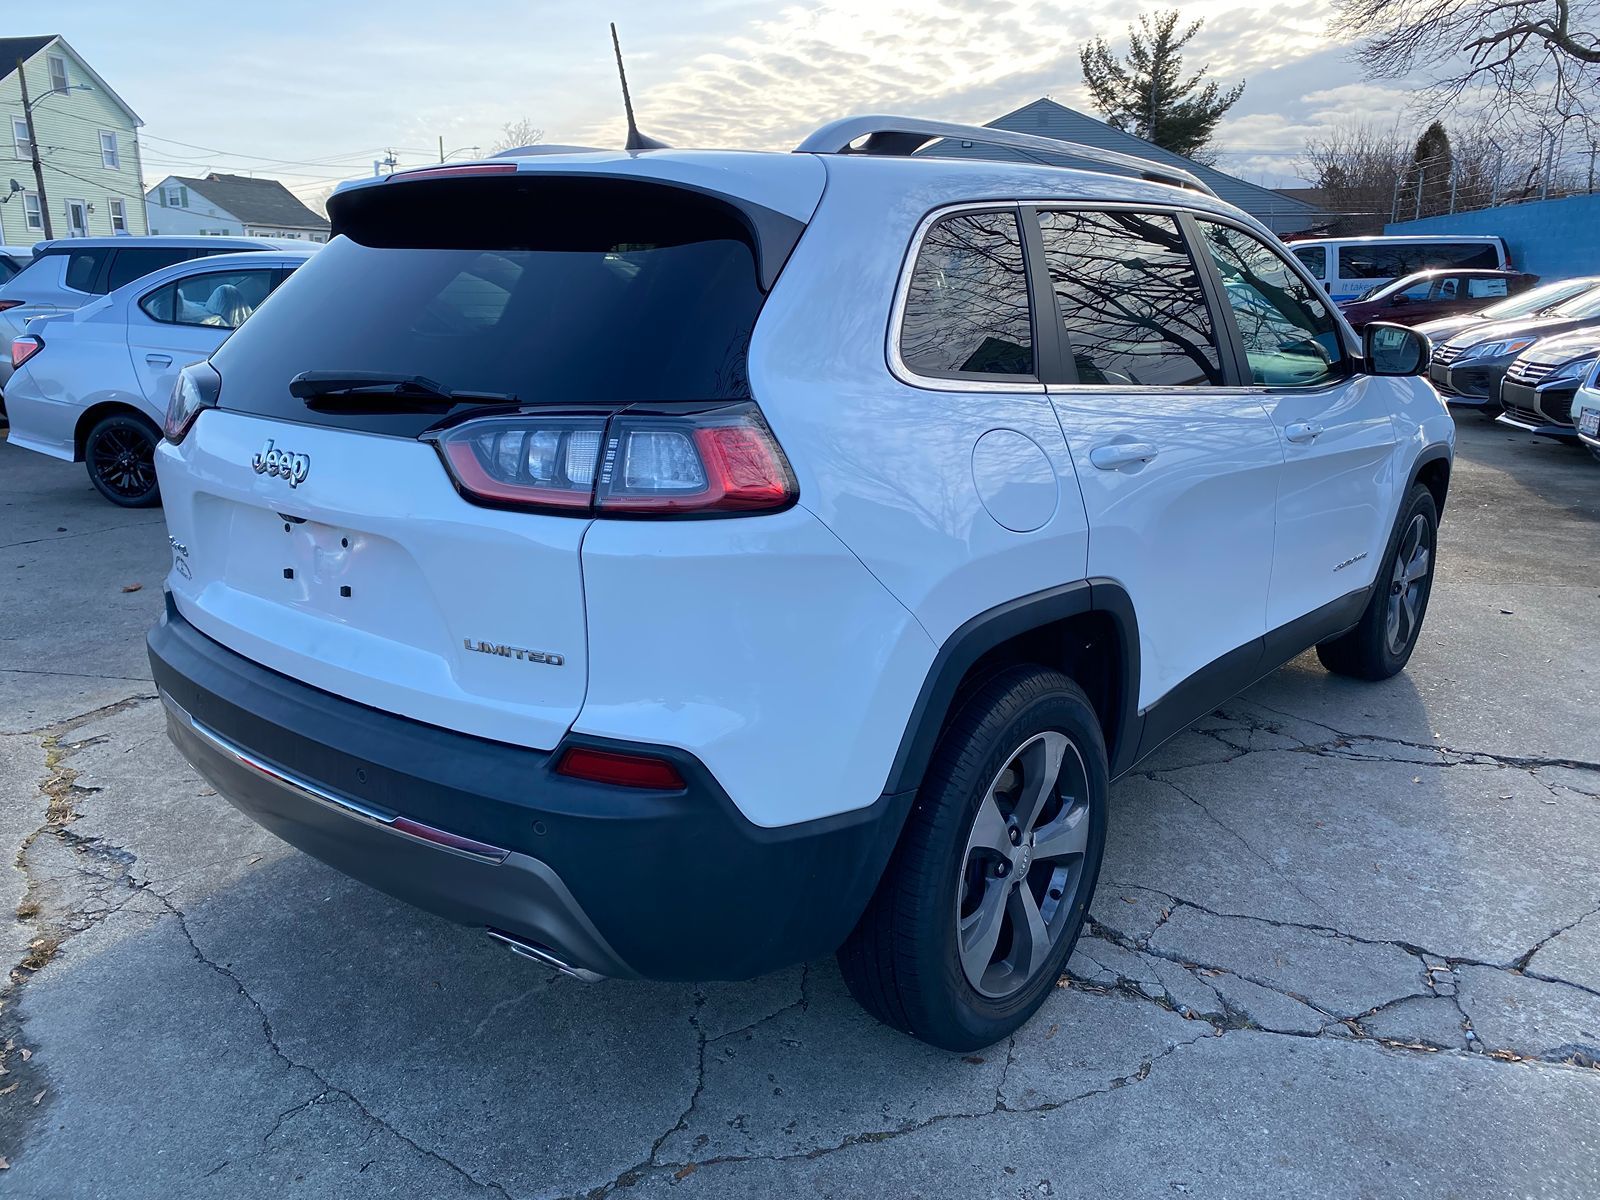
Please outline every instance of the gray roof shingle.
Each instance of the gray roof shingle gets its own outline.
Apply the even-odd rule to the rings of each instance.
[[[45,35],[25,37],[8,37],[0,38],[0,82],[15,72],[18,58],[26,61],[57,39],[58,35]]]
[[[1251,214],[1278,233],[1294,231],[1316,224],[1329,215],[1311,204],[1246,181],[1167,150],[1151,142],[1047,98],[1042,98],[987,123],[989,127],[1053,138],[1111,150],[1187,170],[1200,178],[1222,199]],[[939,149],[942,156],[1000,157],[1003,147],[968,148],[951,145]],[[1111,170],[1089,163],[1092,169]]]
[[[312,211],[275,179],[247,177],[213,172],[202,178],[171,176],[171,180],[188,188],[246,225],[273,226],[326,230],[330,228],[328,220]]]

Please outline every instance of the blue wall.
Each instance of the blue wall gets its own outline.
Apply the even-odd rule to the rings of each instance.
[[[1546,281],[1579,275],[1600,274],[1600,194],[1588,194],[1552,200],[1530,202],[1386,225],[1386,234],[1492,234],[1501,236],[1507,244],[1515,267],[1537,274]]]

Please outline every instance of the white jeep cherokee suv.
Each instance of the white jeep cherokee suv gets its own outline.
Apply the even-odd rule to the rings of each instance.
[[[211,357],[182,374],[157,459],[174,553],[167,613],[148,643],[174,742],[225,798],[278,836],[354,876],[580,976],[739,979],[836,950],[853,994],[884,1022],[952,1050],[991,1044],[1028,1019],[1059,976],[1084,920],[1105,845],[1108,785],[1191,721],[1311,645],[1339,673],[1381,680],[1408,661],[1426,607],[1452,456],[1453,422],[1418,372],[1429,359],[1422,335],[1375,324],[1362,347],[1297,261],[1261,226],[1181,173],[1059,142],[904,119],[857,118],[822,129],[793,154],[652,150],[515,157],[408,172],[344,187],[329,203],[336,236]],[[910,154],[937,139],[1001,143],[1015,156],[1070,156],[1090,170]]]

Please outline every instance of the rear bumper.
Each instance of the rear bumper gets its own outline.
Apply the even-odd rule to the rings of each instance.
[[[846,937],[877,884],[909,807],[910,795],[887,796],[860,812],[778,829],[759,828],[746,821],[700,762],[679,750],[648,747],[673,761],[688,784],[682,791],[662,792],[604,786],[555,774],[556,754],[491,742],[370,709],[271,672],[207,638],[178,615],[169,598],[167,614],[147,638],[153,673],[167,709],[169,734],[182,753],[227,801],[275,835],[353,877],[447,919],[514,935],[576,969],[608,976],[687,980],[744,978],[828,953]]]

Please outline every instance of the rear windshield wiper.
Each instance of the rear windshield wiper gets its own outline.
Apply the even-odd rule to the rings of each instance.
[[[342,372],[304,371],[292,378],[289,384],[289,393],[305,402],[307,407],[322,411],[341,410],[365,412],[402,411],[446,412],[462,403],[516,404],[516,396],[504,393],[453,391],[428,378],[379,372]]]

